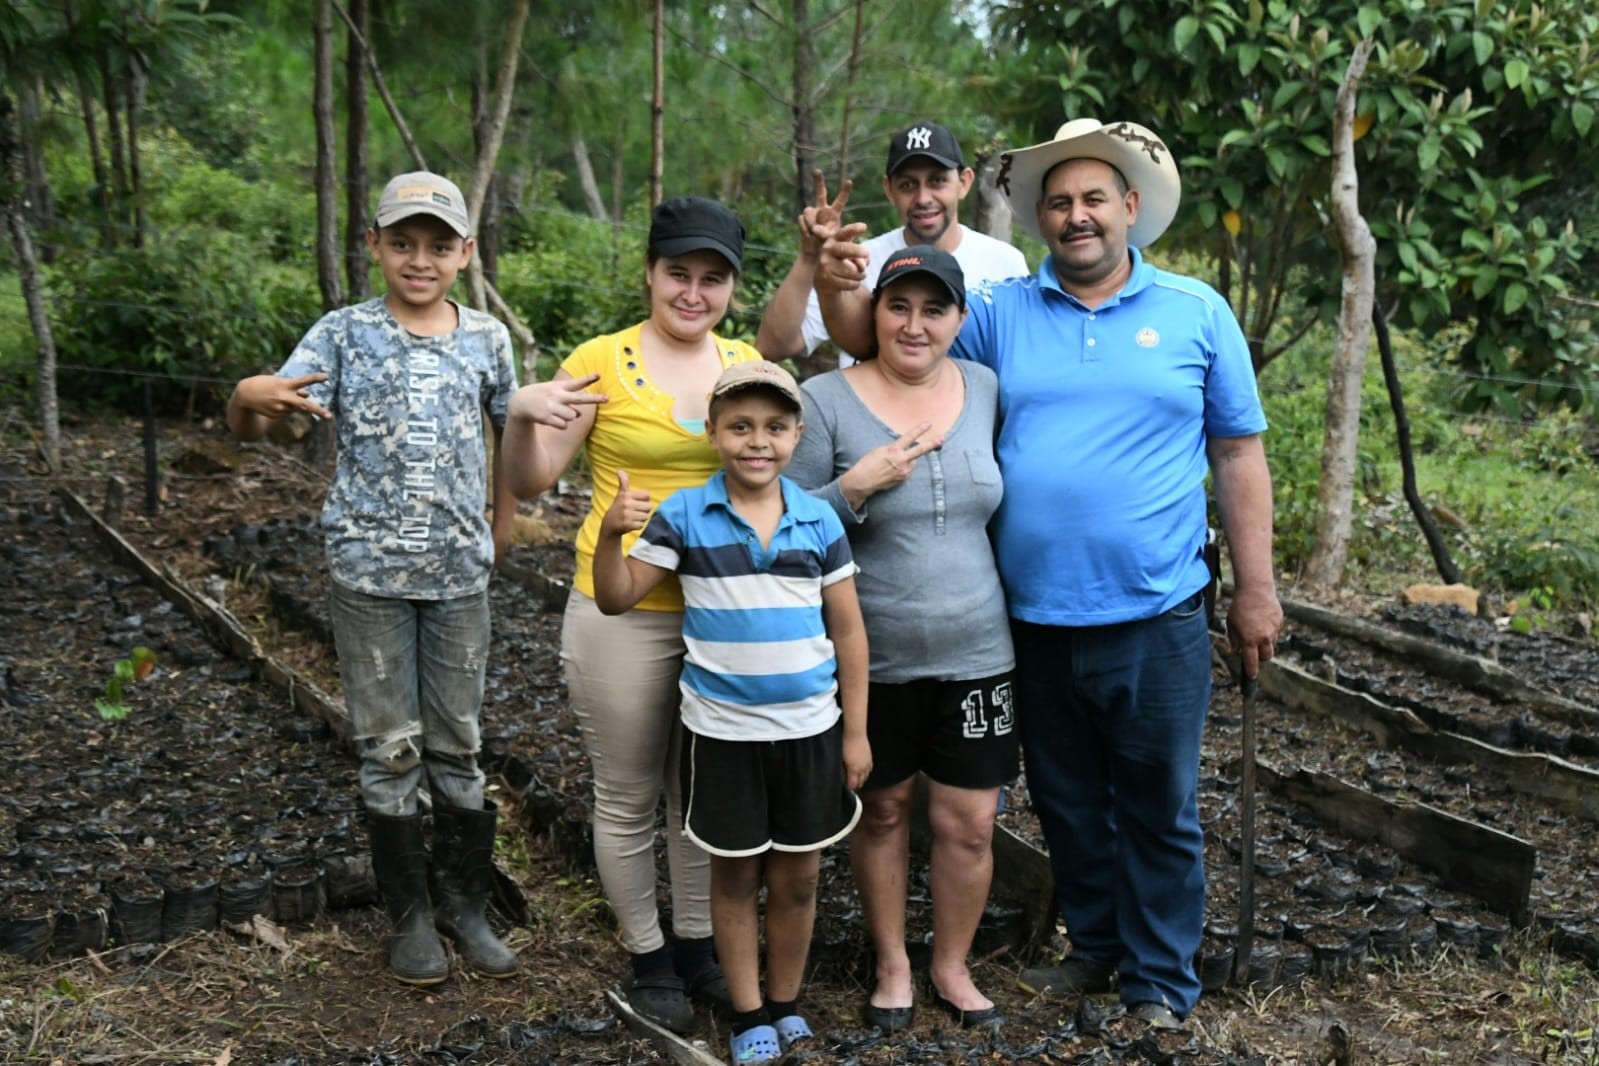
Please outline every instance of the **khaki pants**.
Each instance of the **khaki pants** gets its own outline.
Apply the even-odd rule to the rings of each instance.
[[[618,616],[603,616],[593,599],[573,589],[564,614],[561,651],[571,704],[581,726],[594,780],[594,847],[602,886],[618,920],[628,952],[645,953],[665,944],[657,909],[654,847],[658,802],[664,786],[667,799],[667,850],[674,933],[681,938],[710,937],[709,858],[683,835],[678,765],[680,739],[678,682],[684,651],[681,613],[633,610]]]

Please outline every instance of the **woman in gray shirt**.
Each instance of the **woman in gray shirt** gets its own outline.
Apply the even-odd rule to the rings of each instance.
[[[929,246],[910,246],[886,261],[873,294],[876,357],[805,382],[805,431],[786,474],[830,502],[843,520],[860,572],[857,585],[869,636],[871,663],[868,727],[875,768],[860,792],[865,812],[851,839],[851,861],[876,954],[876,979],[864,1012],[869,1023],[891,1032],[911,1024],[915,998],[904,940],[910,809],[918,771],[928,778],[934,940],[929,992],[936,1004],[963,1026],[998,1026],[1001,1012],[974,984],[966,960],[987,898],[992,872],[991,842],[999,789],[1018,773],[1018,745],[1011,699],[1012,647],[1006,609],[986,527],[1004,491],[993,451],[998,385],[990,369],[946,355],[966,316],[962,271],[952,256]]]

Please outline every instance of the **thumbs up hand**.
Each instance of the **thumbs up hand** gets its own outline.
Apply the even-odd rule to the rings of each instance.
[[[628,473],[618,470],[619,487],[616,496],[603,518],[601,529],[602,533],[617,536],[643,528],[654,508],[648,491],[631,489]]]

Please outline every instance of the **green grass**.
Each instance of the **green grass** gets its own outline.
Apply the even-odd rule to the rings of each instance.
[[[18,275],[0,271],[0,375],[9,376],[32,368],[35,360],[35,341]]]

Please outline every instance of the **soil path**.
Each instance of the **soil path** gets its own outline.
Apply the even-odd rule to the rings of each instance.
[[[364,904],[325,909],[298,922],[185,934],[176,915],[162,942],[25,963],[0,956],[0,1061],[235,1064],[655,1062],[657,1053],[617,1024],[603,998],[626,964],[581,848],[588,771],[564,697],[557,656],[559,594],[497,579],[492,598],[497,642],[484,712],[486,760],[508,815],[526,798],[567,808],[545,834],[502,833],[502,859],[529,899],[530,923],[508,934],[526,966],[521,977],[498,983],[458,975],[432,991],[403,989],[383,977],[380,913]],[[25,442],[8,441],[0,455],[0,709],[8,784],[0,803],[0,919],[49,912],[91,915],[141,872],[185,888],[246,880],[259,867],[292,869],[300,847],[319,857],[361,853],[352,762],[314,722],[296,717],[151,592],[97,552],[83,529],[63,523]],[[842,852],[828,855],[815,971],[807,997],[820,1040],[806,1062],[1308,1062],[1342,1026],[1365,1062],[1598,1062],[1594,976],[1454,896],[1442,902],[1472,924],[1472,945],[1356,967],[1356,974],[1264,993],[1222,991],[1204,998],[1186,1033],[1160,1047],[1143,1041],[1106,1003],[1052,1004],[1030,1000],[1012,987],[1022,961],[1006,951],[977,964],[978,979],[1012,1019],[997,1042],[969,1039],[924,1010],[907,1041],[881,1046],[857,1021],[866,975],[856,902]],[[336,692],[321,600],[323,558],[314,525],[320,482],[294,455],[271,446],[236,449],[213,426],[162,438],[165,502],[154,518],[127,513],[122,530],[144,552],[220,598],[277,654]],[[1265,898],[1299,906],[1319,889],[1360,894],[1337,856],[1361,850],[1320,831],[1290,804],[1265,803],[1261,841],[1286,867]],[[1205,765],[1214,915],[1225,923],[1236,874],[1233,816],[1236,702],[1220,690]],[[74,488],[96,505],[108,476],[138,484],[137,432],[127,425],[80,425],[71,433]],[[1357,735],[1309,727],[1274,729],[1263,748],[1383,767]],[[124,689],[129,717],[106,723],[96,710],[116,662],[140,644],[156,648],[157,672]],[[570,553],[559,540],[515,549],[516,571],[561,578],[570,572]],[[584,501],[566,496],[523,506],[520,524],[529,531],[568,529]],[[1383,878],[1439,903],[1438,889],[1367,852]],[[1592,900],[1560,887],[1554,901],[1592,921]],[[94,811],[100,834],[68,848],[83,809]],[[912,884],[914,935],[925,935],[925,880]],[[1006,823],[1036,834],[1019,788]],[[725,1051],[725,1037],[708,1023],[698,1035],[713,1054]],[[95,773],[69,768],[71,752],[95,752]],[[1449,771],[1405,764],[1407,783]],[[1499,931],[1479,958],[1484,923]],[[249,795],[252,815],[221,795]]]

